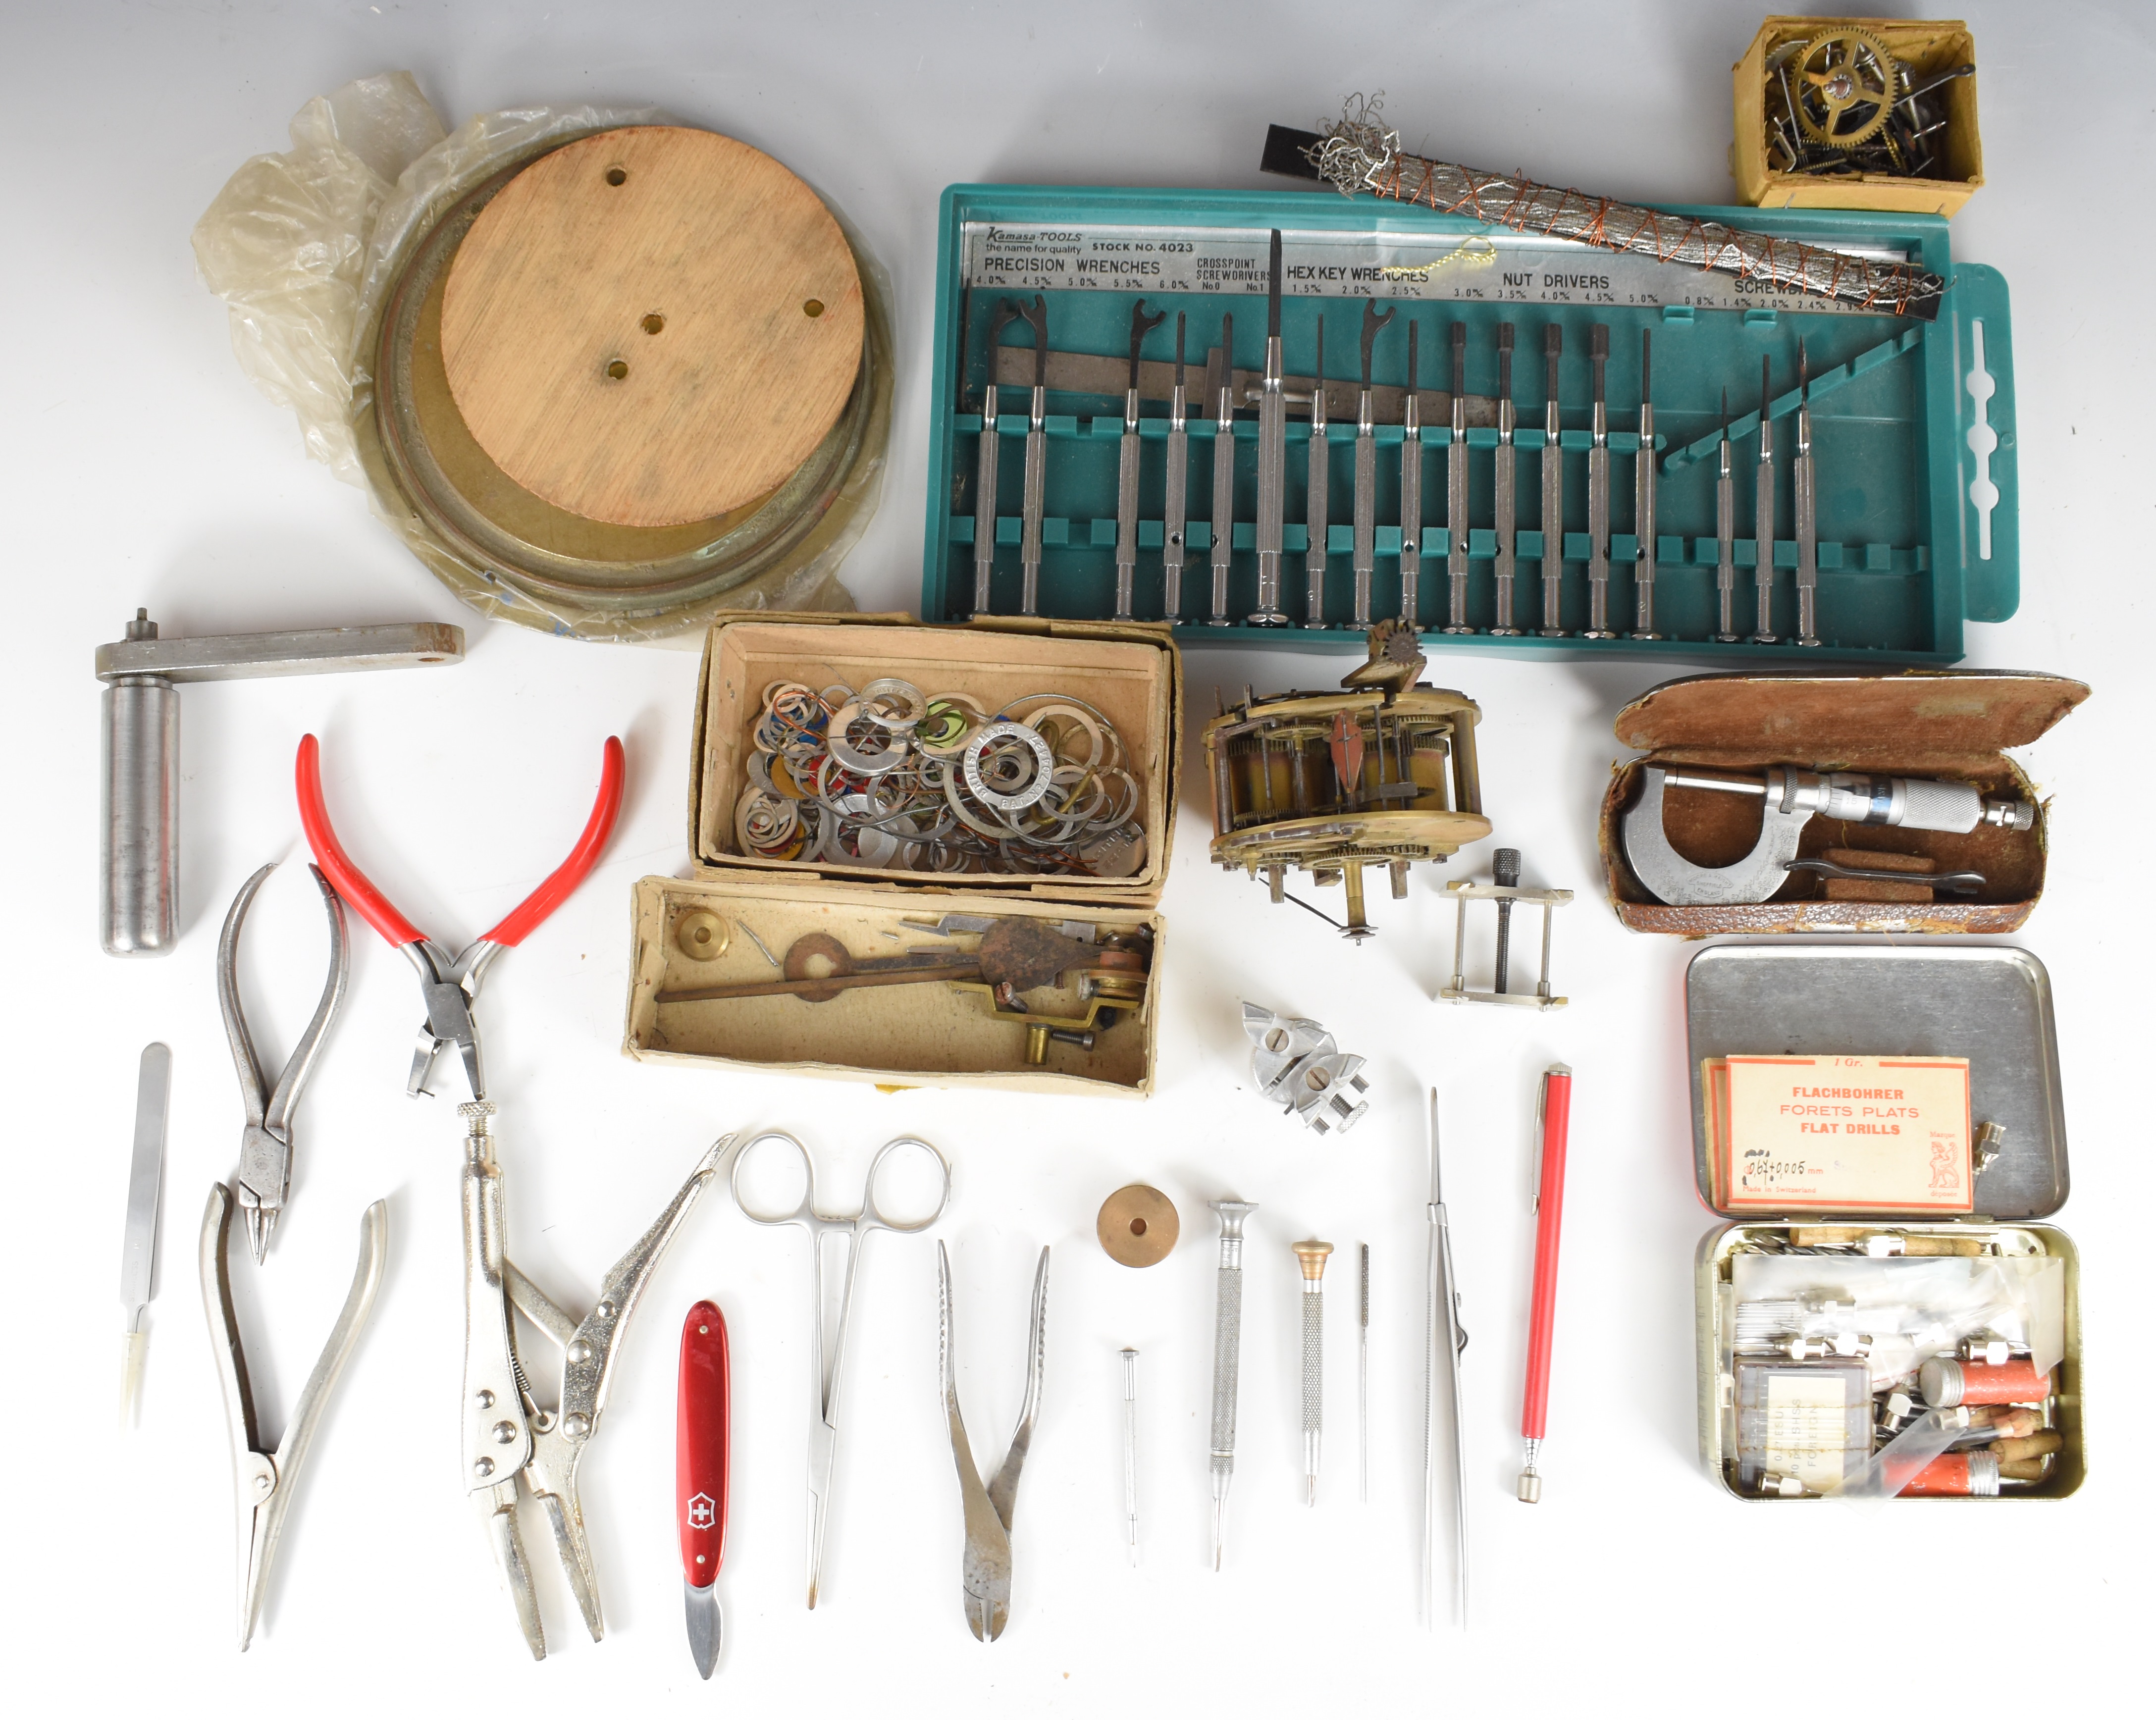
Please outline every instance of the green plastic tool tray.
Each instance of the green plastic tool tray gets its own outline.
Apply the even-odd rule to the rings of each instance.
[[[1142,349],[1149,365],[1173,361],[1177,313],[1187,316],[1188,514],[1180,642],[1363,650],[1352,629],[1353,444],[1363,295],[1397,312],[1373,346],[1372,382],[1397,392],[1405,385],[1408,317],[1419,324],[1423,516],[1419,614],[1426,648],[1579,658],[1612,654],[1738,663],[1770,658],[1912,665],[1953,663],[1964,654],[1964,622],[2005,620],[2018,604],[2017,485],[2008,287],[1997,270],[1952,261],[1944,219],[1861,211],[1674,208],[1818,245],[1900,255],[1949,281],[1936,321],[1827,308],[1695,270],[1517,235],[1460,217],[1338,193],[954,185],[941,198],[929,489],[921,615],[941,622],[972,614],[980,410],[998,301],[1047,300],[1050,351],[1113,360],[1113,391],[1049,390],[1040,614],[1104,619],[1114,608],[1122,389],[1135,300],[1167,316]],[[1292,258],[1281,311],[1285,372],[1309,377],[1322,316],[1332,409],[1325,629],[1306,628],[1308,407],[1290,406],[1281,605],[1298,624],[1210,626],[1211,469],[1217,439],[1205,370],[1232,312],[1231,366],[1260,371],[1265,341],[1265,248],[1277,227]],[[1641,329],[1650,329],[1659,486],[1656,624],[1662,639],[1589,639],[1589,331],[1609,327],[1610,627],[1633,625],[1634,492]],[[1515,325],[1517,625],[1540,626],[1545,326],[1558,323],[1565,523],[1560,637],[1492,637],[1496,332]],[[1736,487],[1737,631],[1755,630],[1753,492],[1762,357],[1773,362],[1776,480],[1774,644],[1716,644],[1716,454],[1727,388]],[[1019,611],[1021,512],[1032,358],[1003,360],[993,614]],[[1800,336],[1807,345],[1816,467],[1820,648],[1797,648],[1790,465]],[[1469,427],[1469,635],[1446,635],[1451,324],[1467,326],[1466,393],[1490,424]],[[1168,400],[1142,401],[1137,619],[1160,619]],[[1400,423],[1378,423],[1373,618],[1399,614]],[[1229,614],[1255,608],[1256,413],[1238,412]],[[1026,325],[1011,322],[1001,344],[1029,349]]]

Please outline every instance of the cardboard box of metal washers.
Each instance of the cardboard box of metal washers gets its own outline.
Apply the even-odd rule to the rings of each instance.
[[[1013,619],[961,627],[922,625],[903,615],[752,614],[722,616],[708,632],[692,738],[688,810],[691,876],[644,878],[634,891],[634,955],[624,1050],[639,1060],[706,1062],[877,1082],[1144,1096],[1153,1080],[1158,1015],[1154,985],[1165,929],[1156,908],[1168,865],[1176,803],[1181,691],[1179,656],[1165,629],[1142,624]]]
[[[2036,787],[2006,752],[2035,741],[2088,696],[2088,686],[2059,676],[2011,671],[1912,670],[1889,675],[1794,670],[1679,679],[1655,687],[1620,711],[1616,737],[1643,755],[1616,763],[1600,812],[1599,843],[1609,901],[1629,928],[1695,937],[1727,932],[1859,932],[1989,933],[2016,930],[2033,911],[2045,881],[2047,823]],[[1835,773],[1851,773],[1838,785],[1816,781]]]
[[[1740,202],[1773,208],[1836,208],[1953,216],[1984,182],[1974,72],[1936,85],[1945,121],[1935,161],[1938,177],[1868,172],[1827,174],[1776,170],[1768,136],[1769,85],[1774,84],[1779,112],[1781,80],[1801,76],[1805,47],[1817,44],[1821,57],[1816,75],[1830,80],[1846,61],[1829,37],[1864,44],[1866,54],[1880,52],[1909,69],[1906,91],[1975,63],[1973,39],[1963,22],[1770,16],[1733,69],[1734,131],[1730,160]],[[1886,116],[1854,90],[1836,105],[1850,120],[1832,119],[1824,129],[1876,131]]]
[[[2022,1499],[2063,1498],[2087,1476],[2078,1252],[2070,1237],[2046,1220],[2066,1201],[2070,1184],[2055,1018],[2046,970],[2031,952],[2000,945],[1898,947],[1871,940],[1820,944],[1720,944],[1703,949],[1688,964],[1686,999],[1696,1179],[1702,1200],[1726,1221],[1702,1236],[1695,1259],[1698,1433],[1702,1464],[1725,1491],[1748,1500],[1809,1498],[1841,1490]],[[1741,1209],[1713,1163],[1710,1069],[1726,1058],[1833,1058],[1853,1055],[1967,1059],[1969,1119],[1974,1131],[1965,1213]],[[1932,1444],[1900,1464],[1876,1454],[1933,1405],[1944,1409]],[[1982,1421],[2012,1404],[2021,1430],[1981,1462]],[[1948,1437],[1963,1448],[1941,1476],[1924,1455]],[[1964,1405],[1979,1425],[1957,1432],[1953,1412]]]

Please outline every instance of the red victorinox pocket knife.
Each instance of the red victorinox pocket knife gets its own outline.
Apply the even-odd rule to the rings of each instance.
[[[714,1303],[701,1300],[690,1309],[683,1326],[680,1354],[676,1507],[685,1592],[686,1623],[691,1651],[702,1677],[710,1679],[721,1646],[722,1619],[715,1585],[722,1560],[726,1521],[730,1422],[730,1385],[726,1329],[722,1315]]]

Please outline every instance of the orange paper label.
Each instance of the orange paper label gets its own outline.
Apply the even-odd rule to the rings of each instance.
[[[1964,1059],[1836,1055],[1794,1057],[1732,1056],[1726,1060],[1726,1076],[1708,1085],[1722,1107],[1717,1137],[1722,1204],[1729,1209],[1868,1212],[1966,1212],[1973,1209],[1968,1061]]]

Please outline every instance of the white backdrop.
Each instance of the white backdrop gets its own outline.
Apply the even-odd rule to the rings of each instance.
[[[3,1422],[13,1484],[6,1613],[17,1711],[1283,1712],[1291,1702],[1603,1712],[1870,1705],[1944,1689],[1980,1701],[2127,1707],[2149,1597],[2146,1051],[2138,916],[2152,831],[2131,748],[2147,742],[2148,399],[2156,384],[2143,309],[2152,263],[2145,215],[2114,199],[2149,156],[2153,15],[2143,6],[1969,8],[1991,182],[1954,223],[1956,254],[2001,266],[2015,291],[2025,594],[2012,622],[1971,632],[1969,660],[2087,680],[2097,692],[2027,762],[2053,795],[2051,886],[2026,938],[2056,986],[2076,1190],[2060,1220],[2081,1245],[2092,1479],[2060,1505],[1897,1509],[1744,1508],[1697,1466],[1693,1425],[1692,1248],[1711,1222],[1691,1187],[1681,977],[1687,949],[1624,932],[1597,900],[1593,819],[1621,702],[1663,676],[1656,666],[1441,660],[1485,709],[1481,759],[1500,830],[1535,879],[1571,886],[1557,978],[1576,1001],[1547,1019],[1445,1010],[1450,918],[1422,876],[1360,951],[1204,865],[1205,792],[1194,779],[1164,909],[1171,923],[1159,1093],[1142,1104],[866,1088],[636,1066],[619,1055],[630,881],[684,866],[686,737],[696,659],[689,652],[567,644],[487,624],[451,602],[367,514],[362,497],[303,458],[290,418],[238,373],[223,314],[195,279],[187,234],[249,155],[285,146],[289,116],[311,96],[370,71],[409,67],[453,125],[475,110],[545,101],[651,102],[772,151],[840,202],[890,267],[901,341],[896,427],[882,511],[844,572],[865,608],[916,599],[926,465],[932,218],[953,180],[1249,186],[1269,121],[1309,125],[1351,91],[1382,86],[1411,146],[1640,199],[1722,201],[1731,64],[1758,5],[336,5],[8,8],[1,27],[8,265],[1,274],[11,613],[33,630],[0,694],[16,762],[7,850],[15,1203],[3,1272],[18,1390]],[[290,769],[296,738],[313,730],[347,846],[395,901],[453,946],[490,925],[567,851],[609,732],[628,742],[627,806],[592,881],[526,946],[504,957],[482,998],[515,1259],[579,1312],[697,1156],[720,1134],[763,1125],[806,1137],[849,1203],[869,1153],[904,1130],[926,1134],[957,1166],[948,1238],[959,1286],[961,1386],[984,1469],[1016,1413],[1034,1251],[1054,1245],[1045,1405],[1018,1509],[1015,1604],[1004,1639],[983,1648],[960,1617],[960,1508],[936,1390],[934,1244],[884,1237],[871,1246],[850,1379],[824,1600],[801,1607],[806,1387],[805,1242],[756,1230],[716,1189],[688,1219],[622,1355],[608,1416],[583,1471],[608,1627],[585,1639],[536,1517],[528,1522],[554,1655],[533,1666],[461,1497],[457,1124],[402,1096],[416,998],[406,964],[355,919],[348,1009],[300,1111],[291,1211],[268,1266],[237,1270],[251,1362],[274,1432],[334,1318],[365,1202],[391,1204],[391,1265],[379,1305],[302,1481],[254,1649],[232,1650],[233,1509],[222,1415],[194,1286],[194,1238],[208,1186],[230,1174],[241,1121],[213,984],[216,932],[239,884],[264,860],[303,858]],[[97,689],[91,648],[146,603],[173,634],[435,618],[470,634],[456,670],[187,689],[184,695],[184,939],[173,957],[122,964],[95,945]],[[1422,1088],[1445,1104],[1466,1324],[1474,1618],[1466,1634],[1414,1625],[1419,1510]],[[709,1295],[732,1327],[737,1426],[726,1650],[707,1690],[684,1645],[670,1506],[675,1334],[683,1310]],[[1534,1071],[1559,1056],[1579,1072],[1545,1502],[1511,1499],[1531,1243],[1527,1138]],[[139,1434],[112,1431],[121,1316],[114,1296],[136,1055],[161,1038],[177,1059],[146,1413]],[[1370,1117],[1344,1141],[1321,1145],[1249,1093],[1235,999],[1249,995],[1320,1018],[1371,1060]],[[1207,1568],[1207,1418],[1214,1225],[1204,1203],[1229,1193],[1261,1203],[1251,1226],[1238,1480],[1225,1571]],[[281,1060],[321,975],[321,911],[296,865],[281,870],[248,928],[244,978],[268,1054]],[[1331,1276],[1326,1480],[1314,1511],[1299,1498],[1296,1276],[1288,1244],[1318,1234],[1342,1250]],[[1101,1199],[1149,1180],[1183,1213],[1184,1240],[1145,1274],[1108,1263],[1091,1238]],[[1117,1349],[1141,1349],[1145,1563],[1125,1566]],[[1374,1255],[1369,1502],[1354,1494],[1353,1246]],[[1193,713],[1214,683],[1320,685],[1337,661],[1190,654]]]

